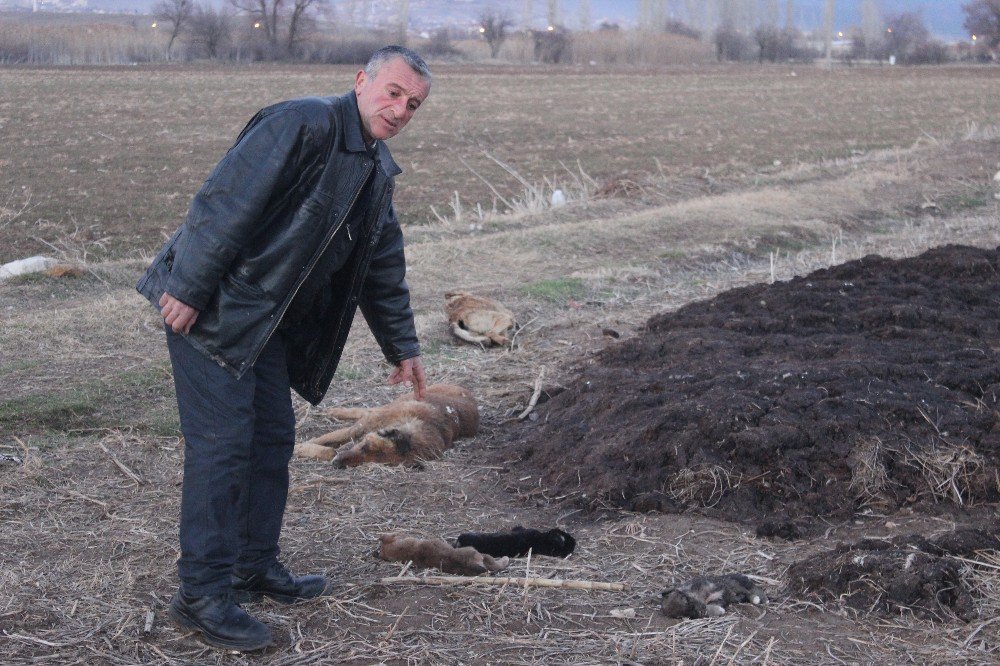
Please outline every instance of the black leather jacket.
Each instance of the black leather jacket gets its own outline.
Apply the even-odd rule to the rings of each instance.
[[[165,291],[201,312],[187,337],[190,343],[239,378],[249,369],[280,323],[306,279],[324,279],[310,274],[325,251],[342,254],[344,265],[325,285],[308,315],[284,324],[280,334],[285,336],[291,387],[312,404],[320,403],[332,380],[356,311],[359,305],[387,360],[394,363],[420,355],[406,283],[402,233],[392,207],[393,177],[401,172],[382,141],[376,142],[376,160],[365,148],[355,93],[338,97],[296,99],[262,109],[249,123],[194,198],[185,221],[160,252],[136,287],[155,307]],[[354,209],[369,175],[373,178],[366,212]]]

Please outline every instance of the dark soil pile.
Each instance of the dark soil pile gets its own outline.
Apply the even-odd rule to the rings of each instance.
[[[570,386],[543,405],[537,423],[520,432],[522,464],[538,473],[549,492],[587,505],[677,511],[699,506],[727,519],[785,521],[814,516],[846,517],[867,506],[888,510],[919,502],[967,504],[998,499],[1000,448],[1000,251],[948,245],[904,261],[871,256],[785,282],[741,288],[651,319],[637,337],[607,348],[577,374]]]
[[[920,616],[945,620],[950,613],[967,622],[978,615],[968,584],[962,578],[962,563],[950,556],[969,557],[982,550],[995,550],[1000,547],[1000,539],[986,531],[977,529],[959,529],[929,540],[917,534],[888,540],[865,539],[853,544],[843,544],[829,551],[794,564],[788,571],[791,594],[809,593],[824,601],[840,600],[848,607],[860,611],[894,612],[906,610]]]

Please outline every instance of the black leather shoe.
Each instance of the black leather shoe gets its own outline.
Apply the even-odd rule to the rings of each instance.
[[[252,651],[261,649],[271,644],[272,640],[270,628],[249,615],[237,605],[231,592],[226,592],[213,596],[189,597],[179,590],[170,603],[169,616],[182,627],[200,632],[205,642],[214,647],[244,651]]]
[[[234,597],[238,603],[259,600],[263,595],[276,601],[288,604],[321,596],[327,593],[329,582],[326,577],[319,575],[294,576],[280,563],[276,562],[264,572],[250,573],[234,571],[231,580]]]

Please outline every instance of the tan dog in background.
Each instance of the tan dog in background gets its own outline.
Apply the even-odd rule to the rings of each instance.
[[[491,299],[474,295],[463,290],[445,293],[446,301],[444,307],[453,334],[460,339],[473,343],[489,345],[506,345],[511,342],[506,333],[516,329],[517,323],[513,313],[501,304]]]
[[[411,463],[417,460],[438,458],[456,439],[473,436],[479,431],[479,410],[471,392],[457,385],[435,384],[426,389],[424,400],[417,401],[412,393],[401,396],[388,405],[374,408],[332,408],[325,411],[325,415],[336,419],[356,421],[354,425],[339,429],[295,446],[296,455],[332,461],[338,467],[356,466],[368,462],[391,464]]]
[[[422,568],[436,568],[444,572],[465,575],[478,575],[483,573],[500,571],[507,568],[509,561],[508,557],[495,558],[481,553],[471,547],[463,547],[455,548],[440,538],[426,539],[404,536],[396,533],[380,534],[380,544],[379,557],[384,560],[402,562],[412,561],[415,566]]]

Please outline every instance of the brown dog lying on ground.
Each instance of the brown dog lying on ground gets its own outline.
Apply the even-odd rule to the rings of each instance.
[[[355,425],[339,429],[295,446],[295,454],[330,461],[341,468],[371,462],[390,464],[412,463],[420,459],[438,458],[456,439],[473,436],[478,432],[479,416],[477,405],[471,392],[457,385],[437,384],[427,387],[423,401],[417,401],[412,393],[401,396],[388,405],[374,408],[331,408],[324,413],[333,418],[356,421]]]
[[[462,291],[455,291],[444,294],[446,301],[444,307],[453,334],[459,338],[469,342],[487,345],[506,345],[510,343],[507,333],[517,326],[513,313],[501,304],[489,298],[481,297]]]
[[[510,560],[506,557],[495,559],[488,555],[484,555],[470,547],[454,548],[442,539],[423,539],[404,536],[396,533],[380,534],[380,544],[379,557],[384,560],[402,562],[412,561],[415,566],[423,568],[437,568],[444,572],[465,575],[477,575],[489,572],[496,572],[507,568]]]

